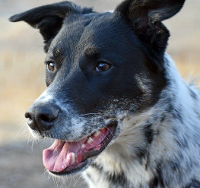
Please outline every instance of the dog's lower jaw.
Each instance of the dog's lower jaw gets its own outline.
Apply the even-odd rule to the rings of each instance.
[[[91,160],[105,150],[111,143],[117,133],[117,129],[118,125],[117,121],[113,121],[108,122],[107,126],[100,129],[92,134],[87,136],[80,140],[76,141],[70,142],[59,140],[55,140],[55,141],[51,147],[43,151],[43,163],[45,167],[48,171],[54,175],[61,176],[69,175],[77,173],[87,168],[90,163]]]
[[[152,176],[153,176],[151,172],[146,168],[146,158],[147,150],[145,150],[148,144],[144,139],[143,134],[137,126],[132,129],[125,129],[128,131],[123,131],[110,147],[100,154],[83,174],[84,177],[88,183],[91,188],[128,188],[133,186],[138,187],[140,186],[140,181],[137,181],[140,179],[145,182],[149,182]],[[131,121],[128,116],[128,120],[125,118],[123,126],[126,126],[127,121]],[[138,153],[134,152],[137,150],[138,148]],[[131,133],[134,131],[135,135]],[[136,182],[133,181],[136,180]]]

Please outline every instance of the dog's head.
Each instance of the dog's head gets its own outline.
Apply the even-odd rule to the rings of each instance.
[[[164,55],[169,35],[169,32],[162,23],[162,21],[171,17],[177,13],[184,4],[184,0],[126,0],[117,7],[114,12],[98,13],[89,8],[82,8],[70,2],[63,2],[39,7],[11,17],[10,20],[14,22],[23,21],[40,30],[45,42],[45,50],[47,54],[45,62],[46,66],[46,79],[47,89],[34,103],[30,108],[26,114],[27,122],[34,135],[38,135],[42,137],[50,137],[56,139],[55,143],[48,149],[44,151],[44,164],[47,169],[53,173],[58,175],[67,174],[81,170],[96,156],[102,152],[107,146],[113,144],[117,138],[123,131],[123,120],[129,113],[134,114],[141,112],[155,104],[159,99],[160,94],[167,82],[165,78],[164,59]]]

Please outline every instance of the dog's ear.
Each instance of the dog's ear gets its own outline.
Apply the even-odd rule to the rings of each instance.
[[[115,11],[115,15],[119,15],[125,19],[131,26],[140,40],[143,44],[148,54],[153,60],[158,68],[162,70],[163,68],[162,62],[164,61],[163,58],[167,45],[167,42],[170,35],[169,31],[167,29],[161,22],[173,16],[180,11],[184,4],[185,0],[126,0],[117,7]]]
[[[84,14],[91,13],[93,9],[89,8],[82,8],[78,6],[71,2],[65,1],[63,2],[57,3],[43,6],[35,8],[25,12],[12,16],[9,20],[12,22],[24,21],[31,25],[31,26],[40,30],[40,32],[44,39],[45,44],[45,51],[49,50],[47,49],[51,41],[57,34],[61,28],[63,23],[63,21],[67,15],[72,14]]]

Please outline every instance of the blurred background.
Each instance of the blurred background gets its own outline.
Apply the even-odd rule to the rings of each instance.
[[[47,188],[62,187],[61,182],[54,183],[52,179],[45,172],[42,163],[42,150],[50,145],[48,142],[34,143],[25,126],[24,112],[31,104],[45,89],[44,74],[45,67],[43,63],[45,56],[43,52],[43,41],[38,31],[33,29],[25,23],[9,23],[8,18],[14,14],[38,6],[59,1],[57,0],[42,0],[38,1],[30,0],[0,0],[0,188]],[[187,0],[184,9],[177,15],[173,18],[165,22],[171,32],[171,37],[169,43],[168,52],[175,61],[181,75],[185,78],[189,76],[200,76],[200,13],[199,15],[200,4],[200,0]],[[94,7],[95,11],[113,10],[121,0],[72,0],[79,5]],[[79,176],[68,178],[67,185],[68,188],[74,188],[87,187]]]

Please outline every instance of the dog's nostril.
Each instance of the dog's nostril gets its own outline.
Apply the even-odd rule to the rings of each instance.
[[[29,120],[29,119],[32,120],[32,118],[30,114],[31,113],[26,112],[28,113],[25,113],[25,118]]]
[[[26,114],[25,112],[25,118],[27,119],[27,123],[32,129],[34,126],[34,120],[29,112],[27,112]]]
[[[41,121],[48,122],[53,122],[57,117],[57,115],[51,114],[40,114],[39,120],[40,119]]]

